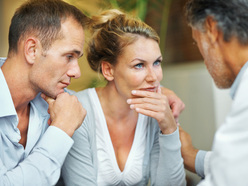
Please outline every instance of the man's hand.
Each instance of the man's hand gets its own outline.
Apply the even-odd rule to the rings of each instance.
[[[86,115],[86,111],[78,100],[76,96],[70,95],[67,93],[62,93],[58,95],[56,99],[51,98],[45,95],[46,94],[41,94],[41,97],[49,104],[48,113],[50,114],[50,118],[48,122],[49,125],[55,126],[59,128],[65,132],[70,136],[72,136],[75,130],[80,127]]]
[[[181,150],[182,156],[184,160],[184,165],[186,169],[192,172],[196,173],[195,166],[195,160],[197,153],[199,150],[193,147],[191,137],[187,132],[183,130],[181,126],[179,126],[179,131],[181,143]]]
[[[166,95],[167,98],[169,102],[170,107],[172,111],[174,117],[177,123],[179,122],[179,117],[180,113],[184,110],[185,106],[185,105],[179,97],[172,91],[166,88],[161,86],[161,90],[162,94]]]

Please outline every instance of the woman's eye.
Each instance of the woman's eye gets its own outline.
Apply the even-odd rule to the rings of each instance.
[[[161,61],[159,60],[158,60],[154,62],[154,66],[158,66],[161,65]]]
[[[139,69],[143,67],[143,64],[141,63],[137,64],[135,66],[136,69]]]

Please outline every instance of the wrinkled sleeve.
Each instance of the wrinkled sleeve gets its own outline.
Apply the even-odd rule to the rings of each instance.
[[[87,126],[85,122],[84,122],[79,129],[73,134],[74,144],[69,153],[67,157],[62,168],[62,174],[65,185],[69,186],[76,185],[85,185],[90,186],[97,185],[97,176],[96,169],[94,168],[92,152],[91,148],[93,147],[89,144],[91,144],[88,137],[88,131],[86,127]]]
[[[73,141],[65,132],[58,128],[50,125],[39,142],[35,147],[29,156],[20,163],[15,168],[11,170],[7,170],[2,161],[0,159],[0,186],[29,186],[34,185],[38,186],[51,185],[55,185],[59,178],[60,174],[61,167],[65,158],[73,143]]]
[[[180,186],[186,186],[185,171],[184,172],[183,160],[181,156],[181,144],[179,138],[179,130],[177,129],[174,133],[167,135],[159,134],[159,132],[156,136],[156,137],[152,151],[151,160],[151,185],[154,186],[152,185],[161,186],[159,185],[169,186],[173,185]]]

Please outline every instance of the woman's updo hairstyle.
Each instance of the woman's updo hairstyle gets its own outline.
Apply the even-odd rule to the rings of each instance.
[[[140,36],[153,39],[159,43],[159,37],[155,31],[149,26],[140,20],[130,16],[116,9],[111,9],[103,12],[97,16],[93,16],[90,23],[89,28],[92,33],[92,37],[89,42],[87,53],[87,59],[90,66],[93,70],[97,72],[101,72],[101,62],[106,61],[113,65],[117,63],[118,58],[122,53],[124,47],[132,43]]]

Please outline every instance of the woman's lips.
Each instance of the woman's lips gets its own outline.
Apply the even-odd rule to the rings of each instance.
[[[146,88],[139,89],[141,90],[153,92],[156,92],[157,91],[157,87],[150,87]]]

